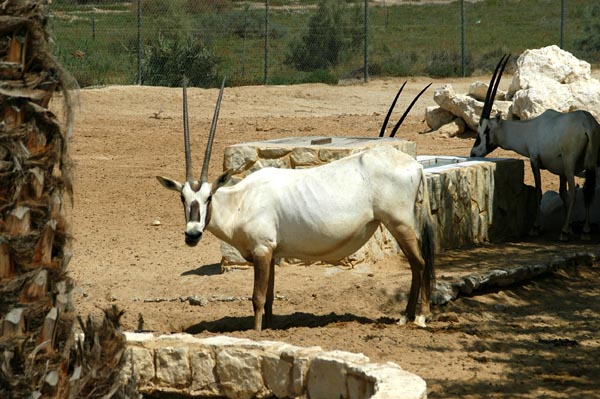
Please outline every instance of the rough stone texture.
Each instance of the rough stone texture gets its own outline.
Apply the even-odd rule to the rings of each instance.
[[[459,118],[455,118],[453,121],[440,127],[438,130],[438,133],[443,136],[449,138],[454,137],[460,134],[464,133],[466,126],[463,120]]]
[[[477,126],[479,122],[480,117],[483,106],[483,102],[464,94],[456,93],[451,84],[447,84],[439,88],[434,91],[434,101],[443,109],[462,119],[472,130],[477,130]]]
[[[484,102],[470,95],[456,93],[451,84],[446,84],[440,88],[436,89],[434,95],[434,100],[440,107],[461,120],[472,130],[477,130],[478,125]],[[513,103],[510,101],[504,101],[504,95],[497,93],[496,98],[491,111],[491,116],[495,116],[498,112],[506,119],[512,119],[513,112],[512,109]],[[485,86],[487,91],[487,84]]]
[[[189,360],[188,348],[182,348],[164,347],[155,350],[155,362],[156,374],[155,383],[159,386],[164,386],[178,388],[188,387],[190,385],[192,376]]]
[[[477,81],[472,83],[469,88],[468,95],[482,102],[484,101],[488,90],[489,84],[481,81]],[[495,100],[504,101],[506,98],[506,92],[502,90],[498,89],[496,93]]]
[[[530,119],[549,109],[554,109],[561,112],[583,109],[590,111],[597,119],[600,115],[600,82],[591,77],[591,67],[589,63],[578,59],[568,52],[561,49],[555,45],[542,48],[527,50],[518,57],[517,64],[517,70],[514,75],[508,91],[508,96],[513,98],[513,113],[521,119]]]
[[[454,278],[449,281],[438,281],[436,285],[436,289],[431,301],[437,305],[442,305],[456,298],[460,295],[470,295],[474,293],[509,286],[519,282],[530,280],[545,273],[553,272],[558,270],[583,264],[591,264],[598,261],[600,254],[597,250],[595,253],[576,253],[568,257],[555,257],[551,260],[543,263],[522,265],[503,269],[489,270],[481,273],[477,273],[457,278]]]
[[[217,353],[217,362],[216,369],[218,378],[221,384],[222,389],[228,398],[239,399],[249,399],[258,396],[265,396],[266,390],[261,371],[261,360],[258,352],[243,348],[229,347],[221,349]]]
[[[524,166],[522,160],[483,158],[477,160],[473,159],[459,163],[452,163],[426,169],[436,242],[439,249],[457,248],[470,244],[480,244],[488,241],[499,242],[519,237],[526,233],[530,227],[529,218],[524,217],[535,210],[535,197],[534,188],[523,184]],[[432,156],[417,157],[423,163],[433,158]]]
[[[427,106],[425,113],[425,120],[429,128],[433,131],[437,130],[441,127],[453,121],[456,117],[455,115],[448,111],[438,106]]]
[[[419,377],[403,370],[394,363],[378,364],[370,363],[365,355],[339,351],[324,352],[318,347],[303,348],[272,341],[255,341],[224,336],[219,336],[201,339],[185,334],[155,337],[147,334],[125,333],[129,344],[128,353],[144,354],[129,357],[129,366],[123,378],[131,377],[131,370],[157,370],[157,375],[137,380],[140,385],[140,394],[155,394],[166,393],[179,396],[209,397],[222,396],[229,398],[278,397],[297,397],[357,399],[382,398],[415,399],[425,398],[426,392],[425,382]],[[190,373],[183,372],[187,357]],[[159,377],[158,370],[163,373],[168,368],[175,369]],[[184,384],[181,376],[187,373],[189,380]]]

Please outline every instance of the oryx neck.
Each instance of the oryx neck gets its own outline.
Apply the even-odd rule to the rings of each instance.
[[[228,187],[221,187],[212,194],[211,200],[209,205],[210,209],[210,219],[205,228],[218,238],[223,241],[230,243],[232,239],[234,222],[236,213],[230,210],[239,208],[228,205],[236,201],[235,192]]]
[[[502,120],[499,124],[493,131],[491,138],[491,142],[506,150],[512,150],[523,156],[529,156],[529,151],[528,144],[530,133],[526,123],[520,121]]]

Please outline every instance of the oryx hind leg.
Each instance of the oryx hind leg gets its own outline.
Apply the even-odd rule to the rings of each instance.
[[[430,314],[428,291],[423,289],[425,261],[421,255],[419,239],[414,229],[404,224],[398,224],[394,225],[388,224],[387,227],[398,243],[402,251],[407,258],[411,268],[412,275],[408,301],[405,312],[405,318],[409,321],[414,321],[418,326],[425,327],[425,323],[426,319]],[[421,300],[419,313],[417,315],[417,306],[419,302],[419,296],[421,293]]]
[[[254,277],[254,283],[252,299],[254,314],[254,329],[260,332],[262,328],[263,315],[265,315],[265,310],[267,310],[265,326],[268,326],[272,316],[273,289],[270,285],[274,282],[274,276],[270,277],[273,271],[272,253],[269,251],[266,253],[256,253],[253,255]]]
[[[576,188],[575,183],[574,174],[571,173],[566,175],[567,187],[566,212],[564,221],[559,238],[560,241],[568,241],[569,237],[572,232],[571,224],[572,212],[574,207],[576,196]]]
[[[590,208],[593,202],[595,196],[596,184],[596,167],[590,170],[586,170],[585,175],[585,182],[583,188],[585,211],[585,220],[583,229],[581,239],[586,241],[591,239],[590,216]]]

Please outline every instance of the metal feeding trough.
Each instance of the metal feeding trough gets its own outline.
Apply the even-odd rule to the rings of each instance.
[[[530,218],[525,216],[535,213],[534,188],[523,184],[524,170],[523,162],[517,159],[471,158],[441,155],[416,155],[416,143],[405,140],[393,138],[317,137],[296,137],[238,144],[227,147],[224,154],[224,169],[235,169],[249,159],[256,162],[249,172],[268,166],[283,168],[305,168],[319,166],[378,145],[390,145],[414,157],[424,166],[427,178],[437,249],[447,249],[493,241],[498,242],[518,237],[528,231]],[[381,226],[369,241],[355,253],[340,262],[353,264],[373,262],[384,257],[386,253],[397,253],[399,249],[391,234]],[[226,244],[222,244],[223,257],[222,268],[235,267],[245,263],[236,250]],[[282,260],[289,263],[302,263],[295,260]]]
[[[455,166],[460,163],[467,161],[467,158],[451,156],[417,156],[418,162],[422,164],[425,169],[442,166],[451,165]]]

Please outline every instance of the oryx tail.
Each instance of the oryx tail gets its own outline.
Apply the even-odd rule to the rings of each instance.
[[[436,253],[434,230],[431,222],[432,218],[428,186],[426,175],[424,170],[422,170],[420,191],[418,200],[415,202],[415,206],[418,206],[420,201],[420,214],[418,218],[420,238],[420,245],[421,255],[425,262],[424,269],[424,276],[423,287],[427,292],[428,298],[435,289],[435,271],[434,267],[435,261],[435,251]]]

